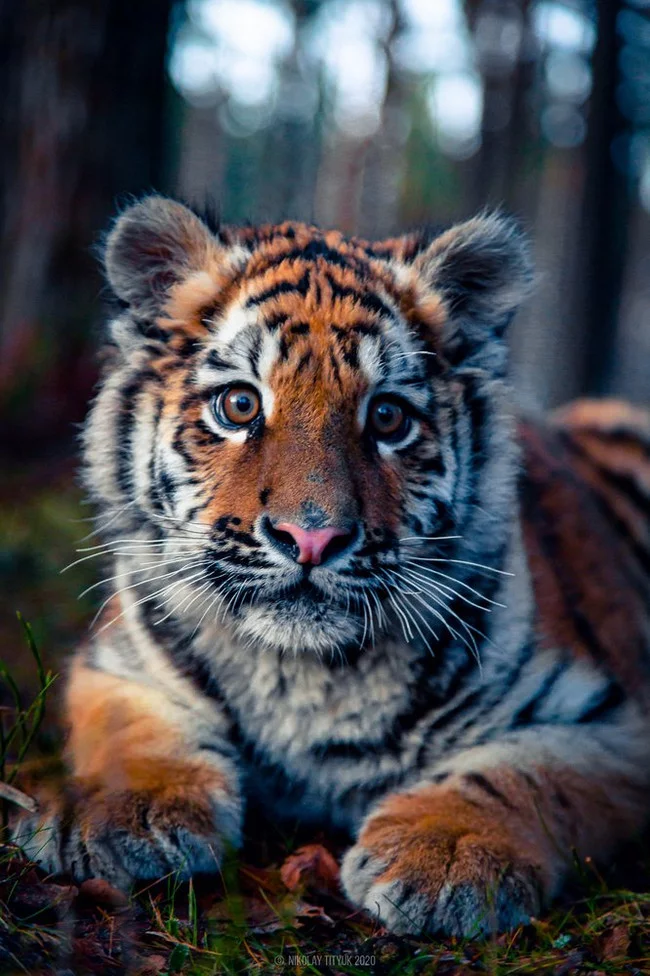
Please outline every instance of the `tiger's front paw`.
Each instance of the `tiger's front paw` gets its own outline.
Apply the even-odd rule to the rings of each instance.
[[[342,867],[342,883],[350,900],[378,918],[391,931],[401,934],[437,933],[462,937],[474,937],[513,928],[539,913],[542,897],[541,876],[537,866],[522,855],[517,843],[501,823],[488,823],[481,815],[473,825],[466,809],[450,797],[446,812],[435,804],[428,810],[424,795],[406,794],[391,800],[366,822],[358,841],[346,854]]]
[[[166,772],[164,777],[146,777],[150,781],[133,784],[128,788],[112,788],[85,780],[72,780],[55,800],[42,802],[42,812],[22,819],[13,829],[13,839],[29,857],[51,873],[67,872],[80,881],[90,877],[101,877],[123,890],[138,881],[159,878],[174,872],[184,880],[197,873],[212,873],[217,871],[227,847],[236,847],[240,844],[242,812],[240,799],[227,785],[220,772],[189,764]]]

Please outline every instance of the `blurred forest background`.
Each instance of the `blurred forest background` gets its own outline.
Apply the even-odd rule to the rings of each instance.
[[[97,570],[81,567],[59,576],[88,527],[74,480],[75,432],[95,383],[103,284],[93,249],[115,210],[132,196],[156,189],[198,204],[212,201],[226,222],[303,218],[375,239],[423,223],[447,223],[492,203],[519,215],[534,237],[540,280],[534,297],[511,331],[514,372],[520,402],[530,408],[553,406],[579,394],[615,394],[650,401],[650,0],[161,0],[0,0],[0,411],[0,578],[2,655],[18,655],[21,639],[12,611],[23,610],[50,656],[77,640],[88,618],[89,603],[75,597]]]

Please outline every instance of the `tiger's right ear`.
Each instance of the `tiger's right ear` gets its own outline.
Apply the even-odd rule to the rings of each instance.
[[[164,326],[166,320],[188,320],[217,297],[225,282],[246,255],[242,247],[223,244],[194,213],[182,204],[155,194],[131,206],[119,216],[107,237],[104,252],[104,265],[109,283],[118,299],[125,303],[137,318]]]

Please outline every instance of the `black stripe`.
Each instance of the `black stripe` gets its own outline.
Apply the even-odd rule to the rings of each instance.
[[[589,619],[581,609],[582,595],[574,577],[566,572],[561,546],[561,533],[565,528],[557,524],[556,519],[548,517],[544,507],[543,492],[539,491],[533,481],[522,475],[520,482],[520,496],[523,518],[536,528],[537,539],[545,559],[555,573],[564,604],[564,613],[572,622],[579,638],[595,660],[602,661],[607,657],[606,651]],[[588,502],[588,497],[583,500]]]
[[[259,380],[260,379],[259,368],[259,362],[262,346],[262,336],[258,329],[256,329],[252,339],[251,349],[249,351],[249,363],[254,376]]]
[[[432,473],[442,477],[446,474],[446,469],[441,451],[435,457],[422,458],[418,458],[415,463],[415,470],[419,473]]]
[[[145,389],[147,380],[160,384],[162,379],[157,372],[147,367],[129,378],[128,382],[123,386],[120,392],[120,409],[116,424],[115,439],[117,451],[116,479],[119,488],[129,499],[133,499],[132,436],[135,428],[138,396]]]
[[[547,674],[540,686],[526,703],[516,711],[511,720],[510,724],[510,728],[516,728],[531,724],[535,719],[536,713],[548,696],[560,676],[567,670],[568,664],[567,660],[560,660],[549,674]]]
[[[216,350],[212,349],[208,354],[205,361],[205,365],[209,366],[215,369],[223,371],[236,369],[235,368],[234,364],[223,359],[221,355]]]
[[[282,313],[277,313],[265,319],[265,325],[270,332],[274,332],[288,321],[289,315]]]
[[[159,431],[164,403],[162,397],[157,398],[153,426],[153,433],[151,443],[151,451],[148,468],[149,472],[149,482],[150,500],[153,510],[158,514],[162,513],[163,509],[157,482],[156,461],[156,446],[159,440]]]
[[[503,805],[510,809],[514,809],[514,806],[507,797],[488,780],[483,774],[476,772],[471,772],[464,775],[463,779],[472,786],[476,787],[486,793],[491,797],[497,800]]]
[[[312,358],[312,354],[311,350],[307,350],[300,359],[295,368],[296,375],[298,374],[311,362]]]
[[[146,339],[153,340],[167,344],[170,338],[170,333],[150,321],[140,320],[133,317],[130,320],[139,334]],[[160,350],[156,350],[158,353]]]
[[[584,462],[592,467],[598,476],[618,492],[630,498],[646,518],[650,515],[650,496],[643,495],[631,478],[614,474],[595,462],[591,456],[562,431],[562,438],[568,449],[580,457]],[[632,531],[630,525],[614,509],[605,495],[601,494],[596,486],[587,483],[582,486],[590,491],[607,521],[611,523],[618,534],[629,547],[646,574],[650,576],[650,552]],[[643,596],[647,595],[644,589]]]
[[[391,319],[394,317],[392,311],[378,295],[370,291],[364,291],[347,286],[342,285],[330,274],[326,272],[326,278],[330,286],[333,298],[352,298],[354,302],[363,308],[376,314]]]
[[[171,475],[164,469],[159,474],[159,482],[162,493],[169,505],[173,509],[175,498],[176,483]]]
[[[279,282],[256,295],[249,298],[246,303],[246,308],[256,307],[284,293],[297,293],[304,297],[309,290],[310,278],[309,270],[306,270],[296,283],[284,281]]]
[[[277,256],[272,263],[278,264],[285,260],[290,261],[300,259],[312,261],[322,257],[328,263],[346,269],[352,268],[357,269],[361,263],[355,255],[347,255],[329,247],[322,238],[314,238],[308,242],[305,247],[297,247]]]
[[[613,471],[594,458],[586,447],[584,447],[565,431],[560,431],[560,435],[566,447],[587,462],[603,479],[632,500],[637,507],[645,514],[650,514],[650,495],[642,492],[631,476]]]
[[[604,689],[596,693],[584,712],[575,720],[579,723],[586,723],[605,718],[613,711],[619,708],[627,699],[626,694],[622,686],[615,682],[610,682]]]
[[[340,389],[342,387],[339,364],[333,350],[330,348],[330,364],[332,369],[333,377]]]

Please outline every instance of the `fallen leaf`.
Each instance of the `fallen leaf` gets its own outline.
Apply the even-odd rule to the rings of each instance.
[[[321,906],[317,906],[300,901],[297,901],[295,909],[296,919],[302,918],[317,919],[333,926],[335,922],[330,916],[326,914],[324,910]]]
[[[114,887],[108,882],[100,878],[92,878],[83,882],[79,890],[81,895],[91,901],[98,904],[117,908],[126,907],[129,903],[129,898],[125,893]]]
[[[631,939],[628,927],[624,925],[617,925],[605,934],[602,940],[602,946],[601,950],[603,958],[607,960],[613,960],[627,957]]]
[[[282,880],[287,888],[292,891],[301,887],[328,892],[337,893],[339,886],[339,866],[330,852],[323,846],[319,844],[313,844],[302,847],[285,860],[280,870]]]
[[[163,955],[157,954],[153,954],[148,956],[137,971],[137,976],[157,976],[165,970],[167,969],[167,960]]]

